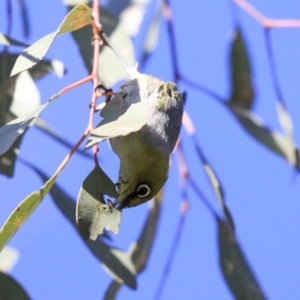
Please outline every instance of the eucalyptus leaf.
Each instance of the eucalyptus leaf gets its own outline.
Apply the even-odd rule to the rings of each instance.
[[[110,13],[105,7],[101,7],[100,13],[100,17],[103,31],[110,41],[113,46],[127,63],[130,66],[135,65],[135,61],[134,46],[130,36],[120,24],[120,20]],[[100,81],[104,86],[109,87],[113,86],[117,82],[128,78],[128,75],[124,66],[115,54],[110,48],[103,46],[100,53],[99,60],[99,71],[98,76]],[[79,48],[83,60],[88,73],[92,73],[93,57],[93,44],[92,46],[93,35],[92,28],[88,27],[84,27],[79,30],[71,33]],[[72,5],[68,7],[72,10]]]
[[[0,271],[7,273],[10,273],[18,261],[20,257],[20,252],[15,248],[8,246],[6,246],[2,251],[0,257]]]
[[[34,120],[40,113],[48,104],[50,102],[46,102],[45,104],[39,106],[39,108],[31,112],[12,121],[0,128],[0,155],[1,155],[7,151],[13,144],[20,135],[22,135],[25,130]]]
[[[23,287],[11,276],[2,272],[0,272],[0,299],[7,300],[29,300],[31,299]]]
[[[40,104],[40,94],[34,81],[32,81],[41,78],[50,72],[51,72],[60,77],[65,73],[65,69],[63,63],[57,60],[41,60],[29,70],[16,75],[12,77],[8,77],[19,54],[1,52],[0,55],[0,64],[3,70],[0,73],[0,126],[4,125],[9,122],[37,108]],[[15,141],[9,150],[0,156],[0,173],[9,177],[13,177],[15,164],[23,135]]]
[[[110,0],[106,3],[106,7],[118,20],[119,18],[119,23],[126,33],[133,37],[137,35],[140,31],[142,22],[144,18],[150,0],[124,0],[120,1],[118,0]]]
[[[252,82],[252,77],[250,63],[249,55],[247,49],[241,30],[237,28],[234,33],[233,43],[231,49],[231,92],[230,103],[241,107],[247,109],[251,109],[253,105],[254,94],[254,90]]]
[[[197,141],[195,135],[194,137],[194,141],[196,150],[199,157],[202,162],[203,166],[203,167],[212,187],[219,204],[219,205],[222,210],[223,214],[234,231],[234,227],[235,229],[233,218],[226,204],[225,199],[225,195],[223,187],[220,180],[217,175],[211,164],[208,162],[206,158],[202,152],[200,147]]]
[[[219,256],[221,268],[225,279],[235,299],[246,299],[265,300],[266,298],[263,293],[256,279],[245,258],[243,253],[240,248],[238,244],[235,236],[229,224],[221,220],[218,220],[218,232],[219,252]]]
[[[94,241],[88,240],[84,242],[87,247],[94,256],[98,259],[113,278],[119,282],[122,282],[132,289],[136,289],[137,286],[135,274],[135,269],[133,265],[132,260],[128,254],[120,250],[110,246],[105,243],[99,238]],[[49,193],[54,203],[60,211],[71,224],[77,233],[78,233],[75,217],[76,209],[76,202],[55,182]],[[31,169],[45,182],[49,181],[49,177],[39,169],[31,164],[23,160],[20,160]],[[101,237],[105,237],[104,233]]]
[[[85,5],[78,5],[71,10],[67,15],[56,31],[45,36],[36,42],[28,48],[24,50],[18,58],[11,73],[11,77],[12,76],[29,68],[33,66],[40,60],[44,57],[57,35],[65,33],[74,31],[89,24],[92,20],[91,13],[91,9]]]
[[[253,114],[249,111],[238,106],[234,105],[229,106],[231,112],[234,114],[237,119],[247,132],[255,138],[259,142],[268,148],[273,152],[285,158],[289,163],[297,168],[299,168],[297,161],[296,154],[296,147],[291,139],[277,132],[273,131],[269,129]]]
[[[146,123],[148,119],[149,113],[149,109],[147,103],[143,102],[133,103],[129,105],[122,101],[122,103],[117,97],[108,102],[101,112],[103,119],[92,132],[87,143],[85,147],[89,148],[96,144],[101,142],[106,139],[119,136],[123,136],[127,135],[132,132],[135,132],[141,129]]]
[[[19,117],[25,114],[29,113],[33,110],[37,109],[41,104],[41,99],[39,91],[32,77],[28,71],[24,71],[16,77],[15,86],[15,90],[14,90],[12,102],[9,108],[9,110],[14,116]]]
[[[98,165],[93,170],[86,178],[83,183],[78,196],[76,212],[76,219],[79,231],[83,238],[95,240],[97,236],[103,234],[104,229],[110,230],[116,234],[118,233],[121,220],[121,212],[112,206],[110,207],[105,203],[103,195],[108,195],[113,197],[117,197],[117,193],[114,185],[106,174],[102,170]]]
[[[105,87],[110,87],[121,80],[128,79],[128,74],[124,66],[124,65],[111,49],[105,46],[99,56],[99,71],[98,75],[99,79]],[[135,56],[133,43],[130,37],[123,28],[121,24],[119,24],[115,29],[110,36],[110,42],[117,51],[126,62],[128,66],[135,66]]]
[[[10,37],[6,35],[1,32],[0,33],[0,44],[7,46],[11,45],[16,46],[24,47],[28,47],[28,45],[24,43],[11,38]]]
[[[16,161],[18,156],[21,143],[24,136],[24,134],[19,137],[16,140],[9,149],[9,150],[4,153],[5,154],[0,155],[0,173],[8,177],[13,177],[15,168]]]
[[[21,227],[34,211],[42,201],[52,187],[59,174],[60,173],[55,173],[45,184],[39,191],[34,192],[24,199],[12,213],[6,221],[0,231],[0,253],[4,247],[16,233],[20,227]]]

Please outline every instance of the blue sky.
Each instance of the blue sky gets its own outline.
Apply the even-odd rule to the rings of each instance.
[[[180,90],[188,92],[186,110],[194,121],[201,147],[222,181],[228,205],[235,221],[238,240],[266,296],[271,299],[296,299],[300,297],[299,277],[300,273],[300,240],[298,236],[300,203],[299,198],[300,187],[297,174],[287,162],[258,143],[248,135],[224,107],[208,96],[195,91],[181,83]],[[9,244],[20,252],[20,259],[11,273],[21,282],[33,299],[101,299],[111,280],[94,257],[89,252],[74,230],[61,214],[50,198],[46,197],[44,201]],[[180,2],[172,1],[180,67],[183,74],[226,98],[230,93],[230,76],[229,55],[234,26],[231,1],[198,1]],[[190,206],[179,247],[161,299],[233,299],[219,269],[216,224],[214,218],[192,191],[188,190]],[[179,180],[176,157],[174,155],[165,192],[164,201],[157,235],[147,268],[138,278],[138,289],[135,293],[126,287],[121,288],[119,299],[153,299],[169,252],[179,217],[180,199]],[[238,8],[238,18],[249,50],[256,94],[254,110],[270,128],[281,131],[276,110],[276,97],[268,63],[262,28],[258,23]],[[298,113],[300,109],[300,79],[299,29],[276,29],[271,33],[274,52],[281,88],[294,124],[295,141],[300,141]],[[90,83],[66,94],[51,105],[42,113],[42,117],[72,143],[76,143],[87,125],[92,88]],[[87,76],[75,42],[69,34],[58,37],[46,57],[62,60],[69,72],[62,80],[50,75],[37,82],[43,102],[65,86]],[[34,164],[50,175],[54,172],[67,153],[66,149],[44,135],[33,127],[23,140],[20,156]],[[1,178],[0,223],[1,225],[22,199],[42,186],[42,182],[30,169],[18,162],[14,179]],[[67,11],[60,1],[39,1],[27,0],[32,35],[25,41],[30,44],[56,29]],[[149,208],[147,204],[135,208],[124,210],[120,234],[113,237],[113,245],[126,251],[138,236]],[[94,161],[75,155],[58,179],[58,183],[75,199],[82,182],[93,167]],[[166,27],[163,21],[157,48],[143,71],[167,81],[173,78]],[[300,4],[293,0],[288,3],[281,1],[250,1],[253,5],[270,18],[300,19]],[[183,141],[191,174],[217,209],[216,200],[189,138],[183,130]],[[112,179],[116,179],[118,172],[118,158],[109,150],[107,143],[102,143],[99,156],[100,164]],[[23,40],[18,9],[14,1],[12,37]],[[5,1],[0,3],[0,31],[6,31]],[[139,52],[142,39],[137,37],[136,45]]]

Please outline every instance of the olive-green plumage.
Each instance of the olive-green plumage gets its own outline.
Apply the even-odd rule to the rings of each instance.
[[[139,131],[130,133],[129,135],[112,138],[109,141],[112,148],[120,159],[119,179],[117,184],[119,192],[119,196],[114,203],[121,209],[128,207],[136,206],[145,202],[154,197],[164,184],[168,177],[169,163],[169,157],[174,148],[180,132],[183,109],[183,101],[182,97],[174,83],[166,83],[154,77],[145,75],[141,75],[135,79],[130,81],[121,87],[119,94],[128,104],[143,101],[148,102],[150,108],[150,112],[148,121]]]

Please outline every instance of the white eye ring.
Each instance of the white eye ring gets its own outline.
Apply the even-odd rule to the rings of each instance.
[[[151,191],[149,186],[145,184],[141,184],[141,186],[140,184],[136,191],[138,196],[138,197],[143,198],[149,195]]]

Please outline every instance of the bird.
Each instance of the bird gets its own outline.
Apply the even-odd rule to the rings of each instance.
[[[148,201],[154,197],[164,185],[168,177],[169,163],[170,156],[174,148],[180,133],[183,111],[183,97],[174,82],[165,82],[153,76],[140,73],[137,77],[122,85],[118,91],[119,97],[123,101],[128,105],[142,101],[147,103],[150,110],[149,116],[145,125],[138,131],[129,133],[128,135],[115,137],[109,139],[110,146],[120,160],[119,176],[116,184],[118,192],[118,196],[113,203],[115,207],[121,210],[139,205]]]

